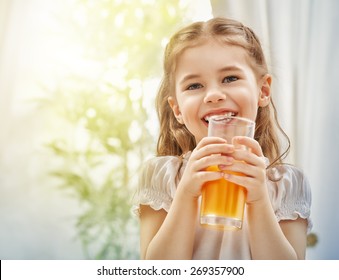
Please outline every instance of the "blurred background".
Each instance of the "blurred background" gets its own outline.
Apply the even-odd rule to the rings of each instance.
[[[138,259],[138,219],[131,214],[131,199],[137,183],[137,173],[143,161],[154,154],[158,125],[154,109],[154,99],[161,78],[163,50],[170,36],[180,27],[197,20],[206,20],[214,16],[225,16],[237,19],[253,28],[262,41],[273,77],[273,94],[281,123],[292,140],[292,148],[288,161],[304,170],[310,181],[313,193],[312,218],[314,225],[309,238],[307,259],[339,259],[339,219],[335,207],[339,194],[335,173],[339,166],[339,132],[337,107],[339,103],[339,58],[337,20],[339,16],[339,2],[334,0],[275,0],[224,0],[172,0],[128,0],[0,0],[0,259]]]

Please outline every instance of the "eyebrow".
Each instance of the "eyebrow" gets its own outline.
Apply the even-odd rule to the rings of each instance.
[[[244,71],[239,67],[235,65],[230,65],[232,66],[227,66],[220,69],[219,72],[235,71],[242,71],[240,72]]]
[[[222,68],[217,71],[221,73],[223,72],[234,71],[241,71],[242,73],[242,69],[239,67],[235,65],[230,65],[232,66],[227,66]],[[198,74],[189,74],[185,76],[184,77],[184,78],[180,80],[179,84],[185,84],[188,80],[193,79],[199,78],[201,76]]]
[[[181,82],[178,82],[182,85],[185,84],[188,80],[195,79],[200,77],[200,75],[196,74],[190,74],[185,76],[184,77],[184,78],[179,81]]]

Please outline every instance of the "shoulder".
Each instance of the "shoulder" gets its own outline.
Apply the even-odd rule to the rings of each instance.
[[[308,180],[304,172],[300,169],[292,165],[281,165],[276,167],[272,170],[279,178],[279,180],[268,182],[268,187],[271,199],[272,205],[275,211],[278,220],[295,219],[300,217],[308,220],[309,227],[309,231],[312,224],[310,220],[310,214],[312,198],[311,188]]]
[[[154,157],[146,161],[143,165],[140,171],[139,182],[139,186],[143,188],[158,188],[163,189],[164,186],[168,187],[171,189],[173,188],[179,171],[182,164],[182,160],[180,157],[172,156],[160,156],[158,157]]]
[[[141,168],[141,174],[146,175],[156,175],[155,172],[158,173],[170,173],[176,170],[181,165],[182,161],[183,160],[179,157],[175,156],[157,156],[149,159],[145,161]]]
[[[159,156],[153,157],[147,160],[143,165],[140,172],[141,184],[151,185],[158,182],[163,182],[164,180],[169,181],[177,181],[181,176],[181,174],[190,156],[191,152],[189,152],[182,156]]]
[[[311,199],[311,191],[309,182],[304,172],[300,169],[292,165],[279,165],[281,166],[274,167],[271,172],[277,179],[272,181],[273,190],[282,194],[287,195],[291,194],[299,196],[305,196],[305,199]]]
[[[148,205],[155,210],[163,209],[168,212],[175,193],[178,180],[178,175],[183,162],[182,157],[172,156],[157,156],[149,159],[142,165],[139,176],[139,183],[133,199],[134,208],[134,212],[140,211],[139,210],[140,205]]]

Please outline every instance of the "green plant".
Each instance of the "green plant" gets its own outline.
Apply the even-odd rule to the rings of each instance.
[[[57,84],[57,89],[52,89],[48,97],[39,100],[40,104],[49,111],[60,130],[55,131],[51,140],[46,146],[57,163],[50,171],[51,175],[58,179],[60,186],[81,203],[81,212],[77,218],[76,226],[87,258],[102,259],[129,259],[138,258],[137,231],[137,220],[131,217],[131,198],[137,184],[137,173],[144,158],[154,147],[155,140],[146,124],[149,116],[146,100],[154,97],[145,86],[147,80],[154,77],[159,77],[164,43],[178,26],[178,22],[183,23],[183,15],[185,10],[180,1],[101,1],[80,0],[71,2],[58,15],[58,19],[64,26],[66,42],[70,41],[77,46],[83,67],[68,71],[67,76],[62,77]]]

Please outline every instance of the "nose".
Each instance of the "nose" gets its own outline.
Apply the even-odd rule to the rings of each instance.
[[[206,103],[218,103],[218,102],[226,100],[226,94],[221,91],[220,89],[216,88],[211,88],[211,89],[207,91],[205,96],[204,101]]]

